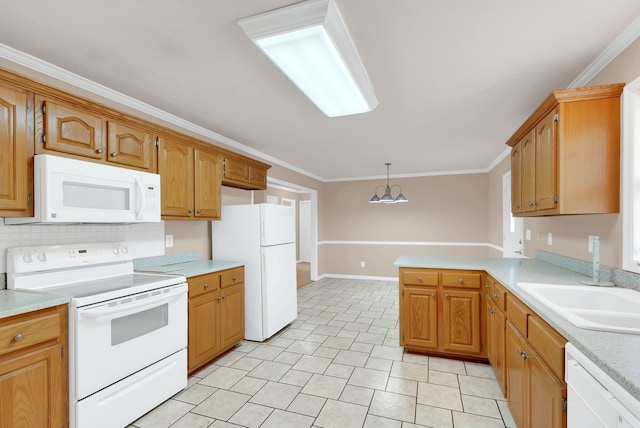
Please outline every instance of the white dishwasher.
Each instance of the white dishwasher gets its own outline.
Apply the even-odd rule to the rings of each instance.
[[[567,397],[567,428],[640,428],[640,402],[603,371],[592,361],[570,343],[566,344],[566,365],[565,376],[568,388]]]

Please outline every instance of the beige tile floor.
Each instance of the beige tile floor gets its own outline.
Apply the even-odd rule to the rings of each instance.
[[[319,427],[327,428],[374,427],[386,428],[441,427],[516,427],[489,365],[426,356],[404,352],[398,345],[398,282],[339,279],[323,279],[298,290],[298,319],[275,336],[263,343],[244,341],[189,379],[187,388],[133,423],[130,427],[153,428],[248,427],[252,428]]]

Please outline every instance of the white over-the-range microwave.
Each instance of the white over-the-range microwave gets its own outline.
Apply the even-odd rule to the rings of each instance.
[[[160,176],[157,174],[45,154],[34,155],[34,217],[14,218],[5,218],[5,224],[36,224],[89,223],[127,223],[160,222]]]

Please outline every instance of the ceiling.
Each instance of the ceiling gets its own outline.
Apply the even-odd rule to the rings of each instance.
[[[0,16],[0,43],[25,52],[228,138],[248,148],[250,154],[263,153],[271,163],[285,164],[322,181],[385,176],[385,162],[392,162],[391,176],[403,176],[485,170],[506,151],[505,142],[551,90],[567,87],[640,12],[638,0],[540,0],[533,2],[506,0],[336,0],[376,92],[380,105],[371,113],[335,118],[326,117],[260,53],[235,22],[239,19],[290,4],[297,0],[84,0],[23,0],[4,2]]]

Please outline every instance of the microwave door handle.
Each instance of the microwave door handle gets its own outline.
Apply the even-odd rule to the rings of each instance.
[[[142,221],[142,213],[145,202],[144,200],[145,196],[142,183],[140,179],[136,177],[135,181],[139,196],[139,198],[137,198],[138,204],[138,206],[136,212],[136,220],[138,221]]]
[[[151,308],[171,301],[179,298],[182,294],[186,294],[186,290],[183,292],[173,292],[168,296],[163,296],[147,298],[142,301],[118,305],[113,307],[108,307],[105,309],[93,309],[78,311],[78,319],[93,319],[109,317],[131,311],[133,308],[139,311],[144,308]]]

